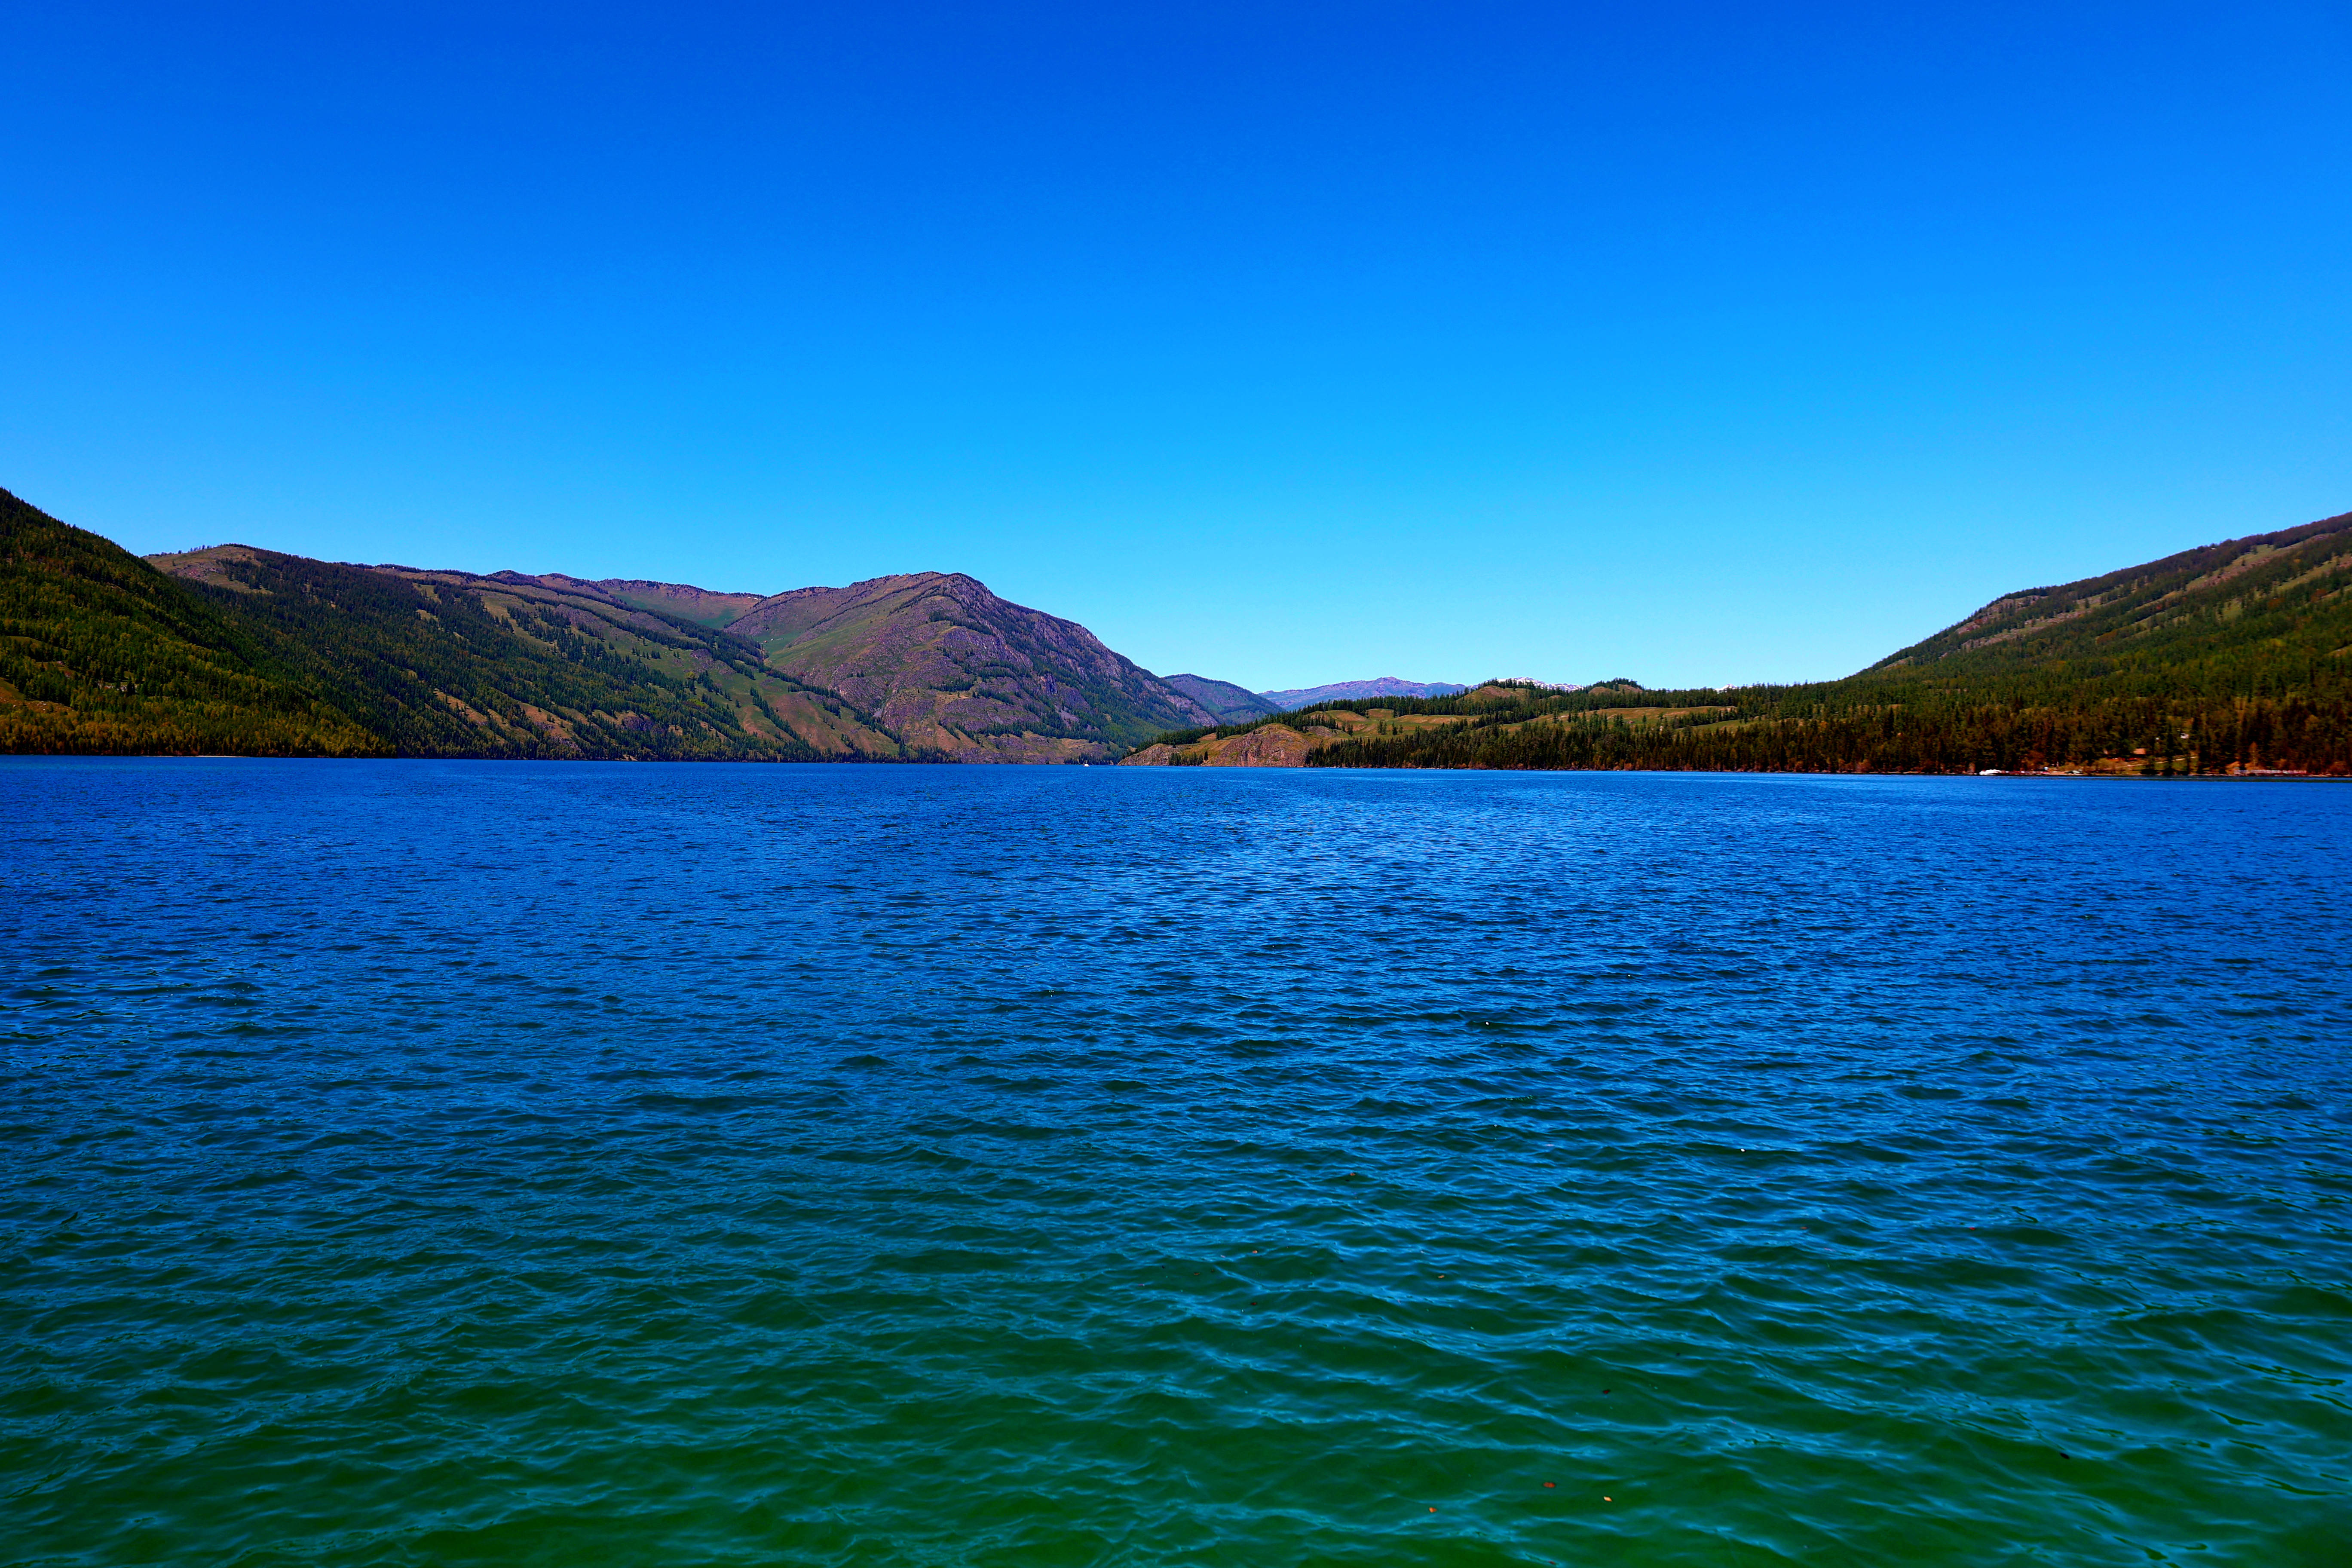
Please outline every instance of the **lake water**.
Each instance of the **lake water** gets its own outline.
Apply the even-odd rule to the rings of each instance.
[[[1955,1564],[2352,1562],[2351,787],[1948,779],[1133,770],[8,760],[0,763],[6,875],[0,951],[0,1561],[24,1564]]]

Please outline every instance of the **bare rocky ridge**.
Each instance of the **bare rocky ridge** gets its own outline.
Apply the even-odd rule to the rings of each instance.
[[[1121,766],[1190,765],[1259,767],[1301,767],[1318,742],[1337,737],[1339,732],[1323,726],[1304,732],[1286,724],[1267,724],[1240,735],[1211,739],[1187,747],[1181,752],[1167,743],[1156,743],[1123,759]]]
[[[926,573],[887,576],[837,588],[808,587],[768,597],[726,627],[730,634],[759,643],[772,665],[797,679],[837,692],[912,748],[963,761],[1116,761],[1129,746],[1162,731],[1218,721],[1205,707],[1106,647],[1082,626],[1003,599],[966,574]]]

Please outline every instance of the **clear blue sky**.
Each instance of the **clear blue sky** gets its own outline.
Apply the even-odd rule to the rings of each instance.
[[[1,13],[0,485],[142,552],[232,540],[329,558],[647,577],[763,591],[925,568],[969,571],[1007,596],[1078,619],[1146,666],[1274,688],[1375,675],[1731,682],[1844,674],[2001,593],[2352,509],[2352,11],[2342,5],[115,5],[84,0]]]

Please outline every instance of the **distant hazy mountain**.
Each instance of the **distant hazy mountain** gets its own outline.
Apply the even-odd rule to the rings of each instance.
[[[1160,678],[1164,683],[1192,698],[1213,715],[1220,723],[1234,723],[1282,712],[1281,706],[1234,684],[1190,674],[1177,674]]]
[[[1388,696],[1423,698],[1452,695],[1465,691],[1467,688],[1458,683],[1419,683],[1390,676],[1366,680],[1342,682],[1313,688],[1260,692],[1256,695],[1275,705],[1276,711],[1284,711],[1319,702]]]
[[[232,544],[142,560],[0,492],[0,751],[761,760],[890,759],[992,762],[1109,761],[1160,730],[1216,723],[1215,714],[1104,646],[1082,626],[1002,600],[967,575],[922,574],[765,596],[642,581],[339,564]]]

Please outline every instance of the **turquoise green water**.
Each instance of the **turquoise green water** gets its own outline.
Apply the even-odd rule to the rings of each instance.
[[[0,1561],[23,1564],[2341,1563],[2352,1561],[2352,1278],[2345,876],[2352,789],[2007,781],[977,769],[7,762],[0,981]]]

